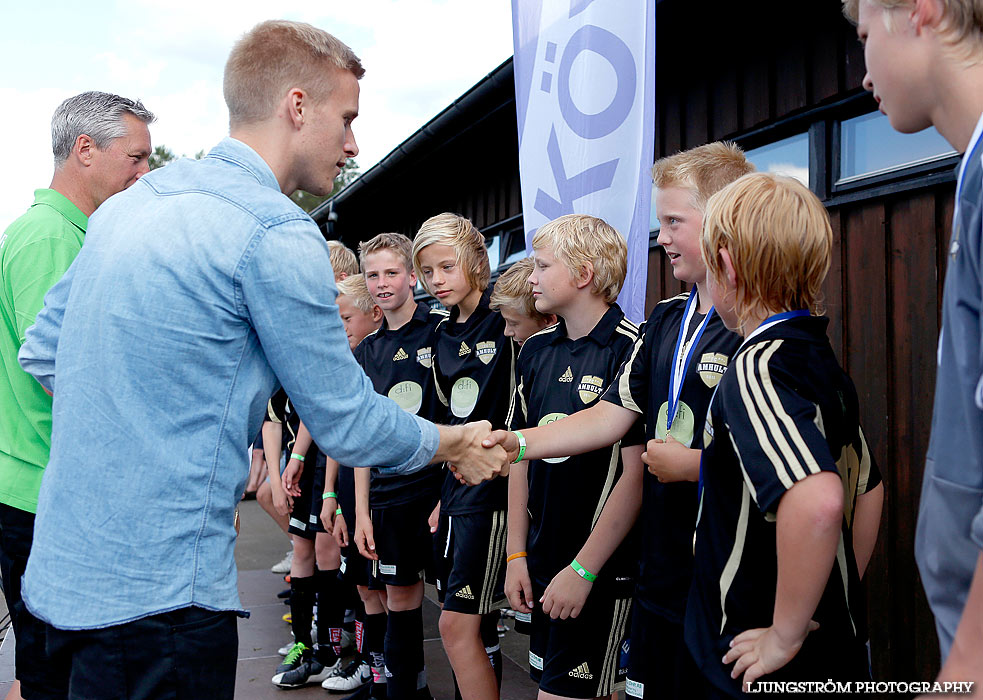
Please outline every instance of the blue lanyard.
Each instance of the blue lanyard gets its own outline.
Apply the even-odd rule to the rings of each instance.
[[[736,358],[743,348],[756,336],[773,326],[788,319],[810,315],[809,310],[801,309],[779,313],[769,317],[750,334],[746,337],[732,357]],[[698,504],[697,525],[702,513],[704,481],[704,470],[703,449],[701,452],[698,486]],[[720,382],[718,382],[707,408],[707,419],[710,413]]]
[[[671,367],[666,431],[668,435],[677,411],[683,383],[689,366],[698,344],[714,312],[713,306],[708,312],[696,331],[692,340],[684,353],[685,338],[687,330],[698,304],[698,295],[695,285],[688,299],[680,326],[673,357],[673,363]]]

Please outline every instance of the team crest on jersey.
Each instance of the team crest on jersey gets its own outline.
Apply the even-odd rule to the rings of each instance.
[[[393,357],[393,361],[396,362],[408,359],[409,357],[404,348],[400,347],[394,355]]]
[[[570,366],[568,366],[565,371],[558,379],[559,382],[564,383],[573,383],[573,374]]]
[[[416,360],[423,366],[429,369],[432,367],[432,352],[431,347],[418,348],[416,355]]]
[[[591,375],[584,375],[581,379],[578,388],[578,393],[582,401],[586,404],[595,400],[599,397],[603,390],[603,378]]]
[[[697,372],[707,387],[714,388],[718,384],[723,373],[726,369],[729,361],[727,355],[716,353],[704,353],[701,358],[697,366]]]
[[[496,345],[494,341],[484,341],[476,343],[476,355],[481,362],[487,365],[492,360],[496,353]]]
[[[459,349],[459,357],[467,355],[471,353],[471,349],[463,340]]]

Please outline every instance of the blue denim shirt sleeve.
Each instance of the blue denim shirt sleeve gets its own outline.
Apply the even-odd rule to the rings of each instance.
[[[63,276],[48,292],[45,296],[43,309],[36,316],[34,324],[26,330],[25,341],[18,354],[18,360],[23,370],[33,376],[44,388],[53,393],[55,380],[55,357],[64,314],[72,284],[74,263]]]
[[[336,303],[337,289],[333,281],[327,245],[311,220],[294,218],[259,230],[240,261],[238,279],[243,313],[249,317],[269,363],[321,450],[347,466],[390,467],[400,473],[411,473],[431,462],[439,441],[436,426],[406,412],[387,397],[378,394],[351,354]]]

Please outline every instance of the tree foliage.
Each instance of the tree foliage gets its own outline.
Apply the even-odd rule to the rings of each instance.
[[[172,150],[165,145],[161,144],[154,147],[153,151],[149,157],[149,163],[150,171],[162,167],[179,158]],[[201,149],[194,156],[195,159],[201,159],[205,154],[205,150]],[[179,157],[188,157],[183,155]]]
[[[302,190],[298,190],[291,195],[291,199],[299,206],[307,212],[311,212],[315,208],[330,197],[336,194],[360,175],[359,167],[354,159],[349,159],[339,175],[336,179],[331,194],[324,196],[317,196]]]

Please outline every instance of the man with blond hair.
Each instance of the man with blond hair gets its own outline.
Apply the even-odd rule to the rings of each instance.
[[[298,189],[326,195],[347,159],[358,153],[351,125],[358,112],[360,61],[347,46],[322,30],[297,22],[265,21],[237,41],[226,64],[224,88],[232,133],[201,160],[183,160],[154,172],[106,203],[90,224],[91,235],[67,275],[51,291],[20,353],[21,365],[55,395],[51,456],[41,488],[33,549],[24,580],[24,599],[30,611],[47,623],[49,649],[69,661],[72,698],[233,698],[237,654],[236,615],[242,615],[234,559],[234,512],[248,472],[245,447],[259,429],[266,402],[279,385],[285,389],[320,448],[345,464],[411,472],[433,461],[453,461],[474,481],[492,477],[505,463],[504,451],[479,447],[488,423],[445,428],[417,418],[377,393],[352,358],[336,305],[328,248],[315,223],[286,196]]]
[[[151,142],[148,126],[155,118],[140,102],[109,93],[89,91],[64,100],[52,115],[51,132],[55,169],[49,188],[36,190],[34,204],[0,235],[0,472],[0,576],[16,639],[16,672],[25,698],[64,697],[64,678],[51,665],[45,650],[44,625],[25,609],[20,593],[20,583],[31,548],[39,487],[48,460],[51,435],[51,398],[17,363],[17,354],[49,288],[66,272],[82,246],[89,216],[108,198],[136,182],[148,169]]]
[[[965,154],[959,169],[952,236],[947,259],[932,424],[919,510],[915,552],[927,598],[935,616],[943,663],[940,680],[983,682],[983,502],[983,297],[980,286],[983,275],[983,46],[983,2],[979,0],[843,0],[845,14],[857,24],[857,34],[865,49],[866,74],[862,82],[897,131],[912,133],[934,126],[953,148]]]

